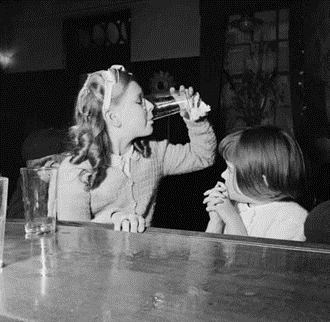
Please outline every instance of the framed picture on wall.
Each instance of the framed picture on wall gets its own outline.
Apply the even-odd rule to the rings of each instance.
[[[67,70],[73,70],[77,73],[85,73],[108,68],[114,64],[126,64],[130,62],[131,37],[130,32],[131,17],[129,9],[123,11],[115,12],[99,15],[69,18],[63,22],[63,38],[65,53],[65,66]]]

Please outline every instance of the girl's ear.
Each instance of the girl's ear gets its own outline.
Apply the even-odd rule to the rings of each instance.
[[[106,120],[113,126],[118,128],[122,126],[122,123],[120,119],[118,114],[111,112],[113,111],[108,111],[106,114]]]

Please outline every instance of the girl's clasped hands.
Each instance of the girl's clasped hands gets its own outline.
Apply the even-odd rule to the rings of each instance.
[[[207,206],[206,210],[209,211],[216,210],[216,208],[215,208],[218,204],[222,204],[227,200],[229,200],[227,190],[225,184],[222,182],[218,181],[214,188],[208,190],[204,192],[204,196],[208,196],[204,199],[203,203],[208,205]]]
[[[210,218],[206,232],[215,233],[222,233],[224,225],[225,224],[233,219],[233,217],[237,215],[234,204],[229,198],[228,192],[226,187],[223,182],[218,181],[214,188],[208,190],[203,193],[206,197],[203,201],[204,204],[206,204],[206,210],[209,214]]]

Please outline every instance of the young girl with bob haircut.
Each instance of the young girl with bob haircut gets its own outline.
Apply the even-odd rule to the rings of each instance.
[[[278,239],[305,241],[304,230],[304,224],[308,212],[295,201],[305,191],[306,183],[304,158],[298,143],[288,134],[284,130],[271,126],[258,126],[237,130],[225,137],[219,144],[219,151],[226,162],[227,168],[221,175],[225,182],[218,182],[216,186],[204,193],[206,197],[203,202],[207,204],[206,210],[210,213],[210,220],[206,232],[220,233]]]
[[[91,221],[102,223],[114,223],[114,229],[135,232],[143,232],[145,228],[151,225],[155,204],[157,189],[160,181],[163,176],[193,172],[210,166],[214,163],[216,151],[216,137],[210,124],[204,116],[197,121],[195,116],[191,121],[191,111],[204,106],[198,94],[193,95],[193,89],[181,86],[178,94],[171,88],[172,96],[179,99],[183,96],[189,99],[189,103],[181,104],[181,115],[187,126],[190,139],[190,143],[173,145],[166,140],[155,142],[148,139],[153,131],[153,104],[145,99],[141,88],[132,75],[121,66],[115,65],[107,70],[98,71],[90,74],[78,95],[75,110],[75,124],[71,127],[72,147],[67,156],[61,163],[58,174],[58,220]]]

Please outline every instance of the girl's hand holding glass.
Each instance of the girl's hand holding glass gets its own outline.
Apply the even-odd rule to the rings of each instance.
[[[194,91],[192,87],[189,87],[187,90],[182,84],[177,92],[174,87],[170,87],[170,93],[175,100],[181,102],[179,103],[180,109],[180,115],[185,118],[189,120],[196,121],[202,117],[206,116],[210,110],[210,106],[206,105],[200,98],[200,96],[198,92],[194,94]],[[186,103],[182,103],[183,100]]]
[[[119,231],[121,230],[127,232],[140,232],[140,233],[144,231],[146,226],[145,221],[145,219],[141,216],[133,214],[127,214],[119,212],[113,214],[111,218],[113,223],[114,223],[114,229],[115,231]]]

